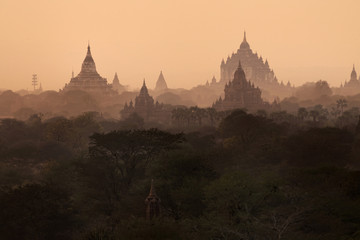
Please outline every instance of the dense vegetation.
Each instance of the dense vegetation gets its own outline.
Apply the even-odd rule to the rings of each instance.
[[[92,240],[99,239],[262,239],[312,239],[317,240],[360,239],[360,129],[357,109],[345,110],[346,102],[339,102],[336,115],[332,115],[321,106],[310,108],[300,108],[295,115],[284,112],[268,113],[262,110],[253,115],[241,110],[226,113],[217,113],[210,109],[191,108],[173,111],[175,123],[172,127],[158,126],[158,130],[150,127],[136,115],[122,121],[106,120],[100,114],[88,112],[72,118],[56,117],[45,120],[41,114],[34,114],[28,120],[2,119],[0,130],[0,239],[75,239]],[[145,221],[145,199],[149,192],[151,178],[154,180],[157,195],[161,198],[161,218]]]

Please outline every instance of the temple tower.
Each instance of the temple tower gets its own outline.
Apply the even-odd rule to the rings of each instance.
[[[76,77],[72,77],[69,83],[64,86],[64,91],[75,90],[80,90],[90,92],[106,94],[111,94],[116,93],[111,89],[111,85],[107,84],[107,79],[100,76],[96,69],[96,66],[90,50],[90,44],[87,48],[87,53],[85,58],[82,64],[80,73]]]
[[[156,194],[154,186],[154,182],[152,179],[151,184],[151,186],[149,194],[145,200],[146,208],[146,219],[149,220],[153,219],[155,217],[159,217],[160,215],[160,204],[161,200],[160,199]]]
[[[347,82],[345,82],[344,87],[347,87],[358,88],[360,84],[359,80],[357,79],[357,75],[354,64],[353,67],[350,77],[350,80]]]
[[[117,74],[116,72],[112,83],[112,89],[118,92],[118,93],[122,93],[121,92],[125,91],[125,86],[122,85],[122,83],[121,85]]]
[[[161,71],[159,76],[157,82],[156,81],[155,91],[162,91],[168,89],[167,84],[164,78],[162,71]]]
[[[259,88],[254,86],[254,84],[247,80],[243,69],[240,60],[238,66],[234,74],[233,80],[227,83],[226,83],[224,91],[225,95],[224,99],[219,98],[213,105],[214,108],[219,111],[224,111],[228,110],[246,108],[249,110],[254,110],[259,109],[263,107],[263,101],[261,97],[261,92]]]

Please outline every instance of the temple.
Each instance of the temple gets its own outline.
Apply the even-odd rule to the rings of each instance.
[[[157,82],[156,81],[155,91],[163,91],[168,89],[167,84],[163,75],[162,71],[161,71],[159,76]]]
[[[65,91],[76,90],[81,90],[94,93],[110,94],[114,93],[111,86],[107,83],[107,79],[100,76],[96,70],[96,66],[91,53],[90,49],[90,45],[88,45],[87,52],[86,56],[82,64],[81,70],[79,74],[75,77],[73,76],[68,84],[66,84],[63,90]]]
[[[360,84],[360,75],[358,80],[357,78],[357,74],[355,69],[355,65],[353,65],[353,68],[350,76],[350,80],[347,82],[345,82],[344,87],[354,87],[358,88]]]
[[[233,80],[226,84],[224,89],[225,95],[224,100],[220,97],[212,106],[218,111],[226,111],[228,110],[245,108],[249,110],[253,110],[260,109],[264,107],[264,105],[259,87],[255,87],[254,84],[246,80],[246,76],[240,61],[239,61],[237,69],[234,74]]]
[[[116,72],[112,83],[112,89],[118,92],[119,93],[121,93],[125,91],[126,89],[127,88],[123,85],[119,83],[121,82],[119,81],[117,73]]]
[[[275,75],[273,70],[271,69],[267,60],[264,61],[262,57],[252,51],[246,37],[246,32],[244,32],[243,40],[239,48],[236,53],[232,53],[231,58],[229,55],[226,61],[223,58],[220,67],[220,83],[225,84],[229,82],[233,77],[238,65],[239,61],[241,61],[243,70],[244,70],[246,78],[257,86],[261,88],[262,91],[266,93],[268,99],[274,96],[274,95],[284,97],[292,94],[290,90],[292,87],[289,81],[287,84],[279,83]]]
[[[358,79],[357,73],[355,69],[355,65],[354,64],[351,72],[349,80],[344,82],[344,84],[341,83],[340,87],[334,91],[335,94],[348,95],[352,95],[359,94],[360,92],[360,75]]]
[[[160,215],[160,204],[161,200],[160,199],[156,194],[154,186],[153,179],[151,182],[151,186],[149,194],[145,200],[146,208],[146,219],[149,220],[153,219],[155,217],[159,217]]]
[[[121,112],[122,118],[128,118],[131,114],[136,113],[146,121],[156,121],[162,123],[162,122],[166,123],[171,121],[171,114],[172,108],[158,102],[154,103],[154,100],[152,96],[150,96],[144,79],[142,87],[139,94],[135,99],[135,104],[131,101],[128,106],[127,102]]]

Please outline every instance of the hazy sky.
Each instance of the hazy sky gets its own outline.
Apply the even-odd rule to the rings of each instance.
[[[153,88],[161,69],[170,88],[178,87],[189,88],[211,79],[214,74],[218,80],[220,62],[239,47],[245,30],[252,49],[268,60],[279,80],[290,81],[297,85],[309,81],[326,80],[332,85],[337,85],[349,78],[353,63],[360,73],[360,0],[300,0],[246,0],[117,0],[0,0],[0,88],[8,88],[16,90],[23,88],[31,88],[31,76],[36,72],[45,90],[52,89],[57,90],[70,80],[72,68],[77,75],[85,58],[87,44],[89,40],[98,72],[111,83],[115,72],[117,72],[121,83],[137,89],[145,78],[149,87]]]

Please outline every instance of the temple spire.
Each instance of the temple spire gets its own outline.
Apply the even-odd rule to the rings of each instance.
[[[160,204],[161,200],[160,199],[156,194],[154,186],[154,182],[152,178],[151,182],[151,186],[149,194],[145,200],[146,208],[146,219],[149,220],[153,219],[155,217],[159,217],[160,215]]]
[[[156,195],[155,189],[154,186],[154,181],[152,178],[151,183],[151,185],[150,189],[149,196],[153,196]]]
[[[86,55],[91,56],[90,45],[88,42],[87,53],[88,54]]]
[[[240,46],[240,49],[247,50],[251,49],[250,48],[250,46],[247,41],[246,36],[246,31],[244,31],[244,37],[242,42]]]
[[[241,69],[242,71],[242,67],[240,59],[239,62],[238,69]]]

